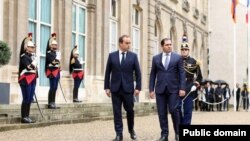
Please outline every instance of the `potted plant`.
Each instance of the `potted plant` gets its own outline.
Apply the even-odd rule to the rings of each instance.
[[[4,65],[8,64],[11,57],[11,52],[9,46],[8,48],[8,44],[2,41],[0,41],[0,67],[2,67]]]

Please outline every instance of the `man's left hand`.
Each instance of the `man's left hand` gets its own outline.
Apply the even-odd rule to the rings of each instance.
[[[185,96],[186,92],[183,90],[179,90],[179,96],[181,97]]]
[[[138,96],[140,92],[139,90],[135,89],[134,94],[136,96]]]

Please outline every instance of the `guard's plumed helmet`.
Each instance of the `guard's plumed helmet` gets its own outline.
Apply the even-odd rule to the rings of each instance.
[[[27,47],[33,47],[34,49],[35,46],[32,41],[28,41],[27,43]]]
[[[51,43],[51,45],[54,45],[52,44],[57,45],[57,41],[56,40],[52,40]]]
[[[184,34],[182,38],[181,49],[189,49],[189,46],[187,36]]]

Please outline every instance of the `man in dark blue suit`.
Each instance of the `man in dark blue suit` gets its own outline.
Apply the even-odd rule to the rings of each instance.
[[[115,141],[123,141],[123,134],[122,109],[122,104],[126,112],[128,128],[130,135],[131,139],[137,139],[136,134],[134,130],[134,95],[137,96],[139,95],[141,88],[141,73],[138,59],[135,53],[128,51],[131,43],[129,35],[124,35],[119,38],[119,50],[111,53],[109,55],[106,67],[104,86],[107,96],[112,98],[113,112],[114,116],[114,120],[116,135]],[[134,88],[134,75],[136,80],[136,85]]]
[[[178,104],[180,100],[180,95],[182,98],[185,94],[185,74],[182,57],[176,53],[172,52],[172,43],[169,38],[165,38],[161,41],[161,45],[163,52],[153,57],[151,70],[150,75],[149,89],[151,98],[154,98],[156,92],[156,101],[159,119],[161,130],[161,137],[158,141],[168,141],[168,136],[169,132],[168,125],[168,109],[172,118],[175,135],[176,140],[179,140],[179,132],[180,116],[179,112],[180,108],[179,108]]]

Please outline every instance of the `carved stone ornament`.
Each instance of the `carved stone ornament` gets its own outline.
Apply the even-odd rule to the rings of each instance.
[[[204,14],[202,14],[201,19],[201,23],[203,23],[205,25],[207,22],[207,16]]]
[[[160,19],[161,13],[161,1],[159,0],[157,0],[155,6],[155,11],[156,19]]]
[[[175,11],[174,10],[171,14],[170,18],[171,26],[171,27],[175,27],[176,19],[175,15]]]
[[[137,5],[139,6],[141,1],[142,0],[136,0]]]
[[[183,21],[183,33],[187,35],[187,22],[185,21]]]
[[[196,7],[194,10],[193,17],[194,15],[194,18],[198,19],[199,17],[199,11]]]
[[[173,2],[177,4],[179,0],[170,0]]]
[[[195,26],[193,29],[193,35],[194,41],[196,44],[197,38],[197,30]]]
[[[182,7],[184,11],[189,12],[190,10],[190,5],[188,1],[189,0],[183,0]]]

